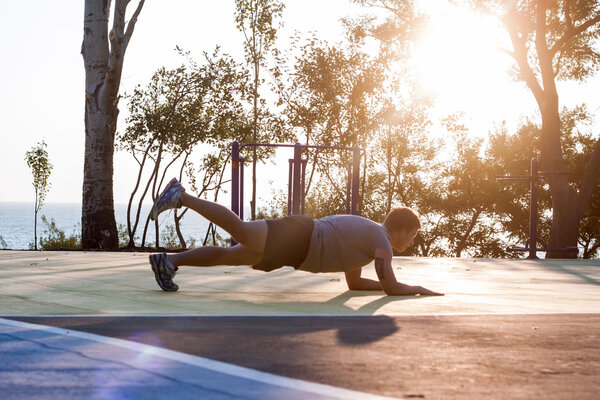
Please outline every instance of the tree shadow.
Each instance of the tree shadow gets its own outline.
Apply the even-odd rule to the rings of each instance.
[[[569,269],[569,265],[559,264],[559,260],[540,260],[539,264],[546,269],[556,271],[556,272],[568,274],[576,277],[589,284],[600,286],[600,280],[597,279],[589,275],[597,272],[600,266],[596,265],[592,266],[593,265],[583,264],[582,265],[587,265],[590,269],[587,273],[583,271],[579,270],[575,270]]]

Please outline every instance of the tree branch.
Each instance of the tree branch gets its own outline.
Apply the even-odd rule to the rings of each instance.
[[[573,29],[573,25],[570,11],[571,7],[572,0],[566,0],[564,4],[564,12],[565,16],[566,30],[568,34]]]
[[[117,101],[118,91],[120,84],[125,52],[139,13],[140,12],[145,0],[140,1],[132,19],[128,24],[127,35],[124,33],[125,27],[125,17],[127,6],[131,0],[116,0],[113,21],[113,27],[109,33],[110,49],[107,74],[106,74],[103,85],[99,93],[100,103],[105,110],[110,109],[111,102]]]
[[[514,1],[507,13],[505,20],[505,24],[515,51],[511,54],[518,65],[521,77],[532,92],[539,106],[541,107],[542,101],[543,91],[528,61],[528,53],[526,43],[526,37],[519,32],[519,28],[517,22],[519,18],[516,1]]]
[[[598,15],[575,28],[571,24],[571,29],[567,29],[567,31],[563,37],[556,41],[550,50],[552,55],[556,54],[556,52],[560,51],[563,47],[577,36],[585,31],[589,28],[600,22],[600,15]]]
[[[539,106],[541,106],[542,102],[543,91],[527,59],[527,50],[524,39],[518,36],[517,32],[513,31],[509,28],[509,33],[515,51],[512,54],[519,68],[521,77],[532,92]]]
[[[131,37],[133,33],[137,19],[139,15],[144,4],[145,0],[140,0],[136,9],[132,17],[129,22],[128,21],[127,28],[125,34],[124,46],[123,47],[123,51],[124,53],[129,43]]]
[[[546,2],[542,1],[537,1],[536,20],[536,27],[535,44],[541,75],[543,90],[547,93],[550,91],[555,92],[555,74],[552,61],[552,53],[549,51],[546,36],[547,32],[546,17],[547,9]]]

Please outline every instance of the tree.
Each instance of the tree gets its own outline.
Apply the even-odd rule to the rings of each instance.
[[[138,17],[144,4],[144,0],[140,0],[128,23],[125,22],[126,13],[130,0],[115,0],[112,28],[108,33],[109,17],[111,6],[111,0],[85,0],[84,35],[81,51],[86,71],[85,96],[85,153],[82,204],[82,248],[87,249],[118,249],[118,234],[114,212],[113,183],[113,165],[114,143],[118,113],[119,89],[125,53],[131,38]]]
[[[160,68],[145,86],[138,85],[127,97],[129,104],[129,115],[125,132],[116,136],[120,148],[130,152],[139,166],[136,182],[129,200],[127,217],[128,247],[133,247],[144,199],[149,191],[154,202],[166,182],[167,172],[174,166],[180,167],[177,175],[181,181],[185,171],[190,179],[191,190],[199,196],[215,188],[215,181],[222,177],[225,161],[229,155],[229,143],[235,138],[244,138],[240,128],[245,126],[246,117],[242,105],[242,99],[248,76],[230,56],[220,54],[218,47],[211,55],[204,53],[204,63],[199,64],[190,58],[189,53],[179,52],[188,59],[187,63],[173,69]],[[211,148],[201,161],[202,168],[197,172],[203,174],[202,183],[197,188],[192,155],[200,143]],[[180,228],[180,221],[186,210],[174,213],[175,230],[180,240],[182,249],[186,247]],[[145,216],[144,232],[142,236],[142,247],[145,246],[146,235],[150,221],[149,216]],[[155,221],[156,246],[159,247],[159,222]],[[132,205],[137,195],[137,210],[132,217]]]
[[[244,35],[244,46],[247,62],[253,71],[253,75],[251,95],[253,120],[252,129],[252,142],[256,143],[261,139],[259,129],[261,113],[260,109],[264,107],[264,103],[260,103],[259,87],[263,81],[260,76],[261,68],[265,66],[267,52],[271,49],[275,42],[277,30],[275,20],[281,16],[284,8],[283,2],[276,0],[236,0],[235,20],[237,27]],[[252,167],[252,186],[251,219],[256,220],[256,173],[257,149],[253,146]]]
[[[541,138],[541,124],[527,117],[513,134],[509,133],[504,126],[499,127],[490,137],[486,157],[493,166],[496,175],[529,175],[531,157],[540,157],[542,147]],[[566,167],[571,172],[567,177],[574,189],[580,190],[590,156],[593,152],[597,138],[586,127],[591,124],[591,117],[584,104],[573,108],[563,108],[560,113],[562,138]],[[501,191],[496,193],[493,207],[507,237],[511,238],[512,243],[524,243],[529,235],[529,185],[523,182],[516,181],[511,183],[505,182]],[[593,191],[590,206],[583,218],[578,237],[579,244],[583,249],[582,258],[590,258],[595,256],[600,245],[599,241],[600,191],[600,186],[596,186]],[[546,177],[539,187],[538,196],[538,235],[543,238],[550,231],[552,224],[552,199]]]
[[[361,43],[354,43],[347,41],[332,44],[311,36],[305,42],[297,41],[296,57],[279,57],[279,71],[276,75],[279,104],[284,107],[283,113],[291,129],[302,142],[311,145],[357,147],[367,148],[380,121],[379,114],[382,108],[382,92],[385,79],[384,66],[376,56],[371,56],[361,49]],[[307,197],[310,192],[314,178],[323,177],[337,199],[338,206],[344,211],[345,188],[347,163],[352,160],[352,152],[339,152],[312,150],[304,153],[310,159],[306,190]],[[282,65],[284,59],[293,60],[292,67]],[[313,204],[323,204],[322,200],[315,200]],[[319,185],[319,193],[324,188]],[[361,185],[365,184],[364,178]]]
[[[485,156],[484,139],[472,136],[468,130],[455,115],[443,120],[450,137],[446,146],[449,151],[449,159],[445,164],[435,183],[441,187],[442,199],[438,205],[439,210],[443,213],[444,217],[440,224],[440,229],[447,241],[452,255],[460,258],[465,251],[471,256],[486,257],[503,257],[507,255],[505,242],[501,239],[502,226],[497,221],[493,204],[498,198],[502,188],[495,178],[495,172],[493,164]]]
[[[26,153],[25,159],[33,177],[33,186],[35,190],[34,217],[34,249],[37,250],[37,220],[38,213],[44,203],[46,195],[50,189],[49,177],[53,168],[52,164],[49,162],[48,153],[46,149],[46,142],[42,141],[28,151]]]
[[[507,52],[513,57],[516,64],[516,77],[525,82],[537,102],[542,122],[540,134],[541,146],[541,169],[570,173],[565,157],[565,139],[561,134],[561,120],[559,110],[559,95],[556,83],[560,80],[572,80],[582,82],[600,68],[600,54],[595,46],[600,35],[600,3],[596,0],[558,0],[554,1],[540,0],[519,1],[475,0],[475,4],[500,17],[510,37],[513,49]],[[552,201],[552,224],[549,245],[552,249],[577,245],[579,229],[600,174],[600,140],[596,140],[580,184],[575,187],[566,174],[552,176],[548,178]],[[563,252],[549,252],[546,257],[565,257]],[[578,255],[573,251],[572,257]]]

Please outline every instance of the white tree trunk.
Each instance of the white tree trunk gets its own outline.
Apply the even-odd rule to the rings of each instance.
[[[118,112],[119,88],[124,55],[144,0],[140,1],[125,31],[125,11],[130,0],[116,0],[114,9],[113,26],[109,34],[108,27],[111,0],[85,0],[84,23],[84,37],[81,52],[83,56],[86,74],[85,113],[85,153],[82,201],[82,248],[87,249],[102,249],[106,250],[118,248],[118,235],[114,213],[113,184],[113,166],[114,140]]]

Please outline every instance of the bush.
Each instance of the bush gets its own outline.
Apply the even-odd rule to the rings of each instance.
[[[45,226],[43,236],[40,237],[40,246],[41,250],[81,250],[81,239],[80,230],[76,224],[74,230],[74,231],[71,235],[67,237],[64,231],[57,228],[55,221],[52,217],[49,222],[43,214],[41,217],[42,222]]]
[[[129,244],[129,235],[126,224],[119,223],[118,226],[119,246],[122,248],[126,248]],[[140,239],[138,235],[134,235],[134,243]]]
[[[174,225],[167,225],[161,238],[161,245],[168,249],[180,249],[181,245],[175,229]]]
[[[8,247],[6,242],[2,236],[0,234],[0,248],[4,249],[8,249],[6,248]]]

